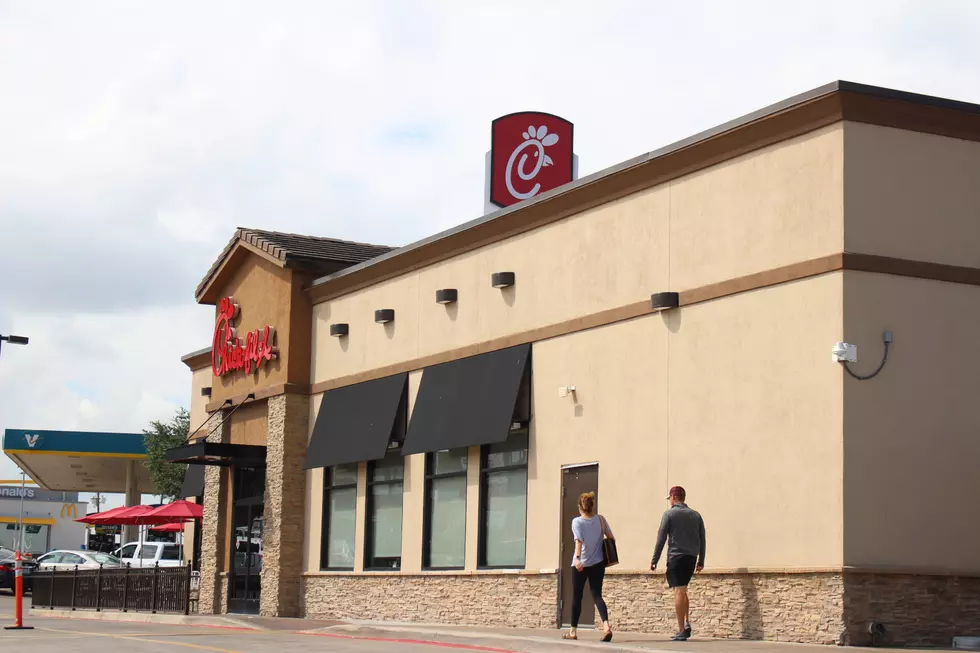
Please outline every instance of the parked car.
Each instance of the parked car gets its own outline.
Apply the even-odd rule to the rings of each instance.
[[[15,588],[15,552],[9,549],[0,547],[0,589],[7,589],[13,592]],[[29,592],[32,586],[31,577],[37,566],[35,561],[24,558],[22,562],[24,591]]]
[[[112,553],[119,558],[123,564],[128,564],[132,567],[154,567],[157,563],[161,567],[178,567],[184,564],[178,544],[170,542],[149,542],[126,544]]]
[[[120,567],[124,564],[117,558],[108,554],[94,551],[68,550],[54,550],[36,559],[37,568],[41,570],[67,570],[76,568],[81,569],[98,569],[100,566],[106,568]]]

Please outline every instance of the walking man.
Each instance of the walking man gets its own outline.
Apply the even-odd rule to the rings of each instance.
[[[683,487],[675,486],[670,489],[669,496],[670,508],[663,514],[651,566],[652,571],[656,570],[665,544],[669,538],[666,574],[668,585],[673,590],[675,611],[678,625],[678,632],[672,637],[672,641],[686,641],[692,634],[689,616],[689,602],[687,587],[695,571],[701,571],[704,565],[706,544],[704,523],[701,515],[686,505],[686,492]]]

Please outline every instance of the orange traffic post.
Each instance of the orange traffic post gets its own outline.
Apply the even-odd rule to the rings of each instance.
[[[22,564],[21,551],[18,549],[15,553],[15,625],[3,628],[6,630],[26,630],[33,629],[33,627],[23,625],[23,568]]]

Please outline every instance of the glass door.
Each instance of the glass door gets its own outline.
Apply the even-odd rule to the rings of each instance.
[[[233,613],[258,614],[261,585],[260,576],[262,564],[262,548],[265,472],[265,467],[253,468],[235,468],[235,496],[233,506],[229,601],[228,610]]]

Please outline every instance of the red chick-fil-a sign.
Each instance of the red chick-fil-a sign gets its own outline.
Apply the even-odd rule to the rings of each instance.
[[[573,141],[573,126],[571,122],[551,114],[539,112],[521,112],[499,117],[492,122],[492,144],[490,158],[490,188],[489,201],[499,207],[507,207],[573,181],[574,168]]]
[[[230,296],[220,300],[213,339],[212,356],[212,369],[215,376],[221,376],[230,372],[242,370],[247,374],[257,372],[261,364],[277,358],[279,349],[274,345],[275,329],[269,326],[249,332],[244,340],[239,338],[233,324],[240,312],[240,307]]]

